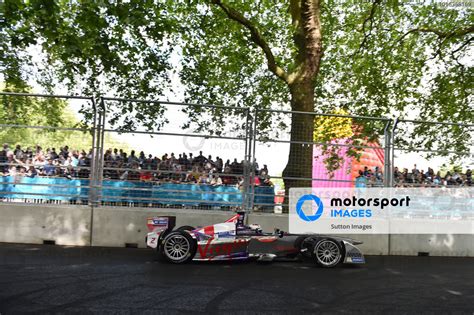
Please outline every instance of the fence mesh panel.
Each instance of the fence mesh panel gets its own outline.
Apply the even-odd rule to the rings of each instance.
[[[88,204],[91,185],[91,174],[93,158],[93,140],[95,136],[94,126],[83,126],[77,118],[67,116],[62,118],[63,122],[54,126],[42,125],[33,126],[29,125],[9,124],[8,117],[0,125],[0,179],[0,199],[11,202]],[[6,109],[21,105],[29,107],[38,106],[39,102],[44,102],[52,106],[67,107],[66,101],[69,97],[34,96],[18,94],[3,95],[1,99]],[[72,101],[79,106],[83,105],[94,107],[90,98],[74,97]]]
[[[257,110],[252,112],[246,108],[166,102],[104,98],[96,102],[93,98],[70,96],[36,95],[0,92],[3,103],[24,102],[20,105],[50,100],[73,103],[79,106],[92,106],[94,110],[93,122],[88,126],[79,125],[79,119],[66,119],[69,124],[51,126],[39,123],[18,125],[5,121],[0,127],[0,155],[0,201],[11,202],[88,204],[96,206],[157,207],[232,210],[239,209],[268,212],[287,212],[288,189],[292,187],[349,187],[404,186],[455,187],[472,184],[474,125],[353,116],[340,112],[327,114],[269,110]],[[408,162],[415,164],[424,155],[445,156],[446,165],[442,170],[409,168]],[[129,116],[120,114],[117,109],[125,106],[132,109]],[[449,157],[457,157],[461,168]],[[432,137],[420,137],[415,134],[426,134]],[[413,158],[406,152],[414,152]]]

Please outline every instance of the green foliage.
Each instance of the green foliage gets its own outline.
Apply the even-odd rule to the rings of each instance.
[[[455,173],[461,174],[466,172],[468,170],[465,168],[463,168],[463,165],[453,164],[442,164],[439,170],[441,176],[444,177],[445,177],[448,172],[450,172],[452,176]]]
[[[21,86],[28,79],[28,65],[33,64],[27,49],[39,46],[48,56],[43,69],[55,69],[53,75],[76,92],[79,85],[87,95],[113,94],[125,97],[157,98],[170,87],[170,75],[176,71],[184,85],[186,100],[262,109],[275,108],[290,109],[290,92],[286,83],[268,70],[266,57],[247,28],[229,18],[215,1],[143,1],[133,0],[128,2],[86,1],[6,0],[5,5],[6,22],[0,31],[0,63],[6,84]],[[469,123],[474,123],[472,52],[473,15],[472,8],[448,8],[435,3],[420,4],[403,1],[347,1],[321,0],[323,55],[320,68],[314,78],[315,112],[330,112],[336,108],[342,108],[351,114],[374,116],[403,117]],[[299,1],[252,1],[236,0],[224,2],[245,17],[262,35],[283,70],[291,74],[301,66],[301,52],[298,48],[298,26],[290,15],[298,10]],[[402,128],[396,143],[406,147],[439,148],[464,151],[472,144],[473,133],[454,126],[439,127],[426,125],[418,125],[414,128]],[[156,123],[165,113],[163,107],[126,103],[116,103],[114,112],[109,116],[110,122],[132,130],[138,121],[150,129],[157,129],[163,123]],[[238,118],[231,127],[226,118],[228,111],[188,108],[189,122],[186,126],[215,130],[232,127],[237,130],[242,128],[244,111],[232,112]],[[287,121],[260,111],[258,131],[266,134],[276,122],[282,133],[289,128]],[[369,136],[373,140],[379,138],[384,126],[381,122],[355,121],[364,126],[363,131],[354,135],[354,142]],[[50,73],[45,70],[41,75],[43,85],[51,87]],[[83,108],[86,118],[91,119],[91,108]],[[173,58],[181,64],[175,70],[172,65]]]
[[[71,148],[88,151],[92,146],[92,138],[91,127],[80,122],[69,107],[66,101],[58,99],[9,96],[4,95],[0,97],[0,120],[2,125],[9,125],[0,127],[0,144],[7,143],[12,147],[16,145],[21,145],[25,150],[28,146],[33,149],[37,144],[44,148],[58,148],[67,145]],[[105,140],[108,145],[129,150],[129,146],[125,143],[117,140],[108,133]],[[50,128],[33,128],[36,126],[52,127]],[[10,87],[4,89],[11,91],[16,89]],[[74,128],[80,130],[67,130],[64,128]]]
[[[51,80],[44,80],[50,73],[50,69],[54,70],[53,76],[68,87],[73,92],[81,92],[86,95],[94,96],[112,94],[123,97],[146,97],[162,95],[169,83],[169,59],[172,43],[166,35],[171,34],[172,21],[167,18],[166,6],[149,0],[123,3],[100,1],[61,1],[35,0],[26,2],[18,0],[7,0],[4,6],[6,21],[1,27],[0,34],[2,51],[0,55],[0,63],[6,84],[18,87],[25,84],[28,74],[24,72],[28,66],[36,66],[44,85],[49,87],[53,84]],[[141,122],[151,128],[156,120],[163,112],[159,108],[138,104],[129,109],[129,104],[117,103],[115,111],[108,116],[115,123],[121,118],[128,118],[128,122],[133,125],[133,119],[127,116],[140,114]],[[41,62],[46,68],[36,64],[26,52],[31,47],[40,48],[46,53],[47,59]],[[88,122],[92,120],[92,108],[86,107],[81,110]],[[78,90],[79,82],[82,89]]]

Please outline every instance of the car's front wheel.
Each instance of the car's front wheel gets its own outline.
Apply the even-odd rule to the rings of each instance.
[[[163,257],[169,262],[178,264],[188,262],[192,260],[196,252],[197,246],[196,241],[187,232],[183,231],[176,231],[168,234],[163,240],[160,246],[160,251]]]
[[[320,266],[328,268],[337,266],[341,260],[342,256],[341,248],[334,240],[328,239],[322,239],[316,243],[312,252],[313,257]]]

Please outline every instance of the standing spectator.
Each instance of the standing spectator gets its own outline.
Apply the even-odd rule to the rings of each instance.
[[[196,158],[195,156],[194,163],[196,163],[200,164],[201,167],[205,162],[206,160],[207,159],[203,156],[202,151],[198,152],[200,153]]]
[[[233,174],[238,174],[239,168],[239,162],[238,164],[236,157],[233,162],[230,165]]]
[[[414,164],[414,168],[412,169],[412,173],[414,176],[416,178],[419,172],[418,168],[417,170],[417,166],[418,165]]]
[[[130,153],[130,157],[129,155],[127,162],[130,164],[135,163],[133,162],[138,162],[138,158],[135,156],[135,152],[133,149]]]
[[[185,157],[184,159],[185,153],[181,154],[179,154],[178,160],[178,164],[182,165],[183,167],[186,163],[185,162]]]
[[[383,183],[383,174],[379,167],[377,165],[375,168],[375,173],[374,175],[376,183],[379,184]]]
[[[22,150],[20,145],[17,145],[15,151],[14,149],[14,154],[15,158],[20,160],[21,159],[23,158],[23,150]]]
[[[146,159],[145,154],[142,150],[139,155],[139,156],[138,160],[140,165],[143,165]]]
[[[440,174],[440,171],[438,171],[434,177],[433,182],[436,185],[440,185],[442,182],[442,178]]]
[[[215,166],[218,172],[222,172],[223,168],[223,161],[218,155],[216,158]]]
[[[365,177],[369,177],[369,171],[367,165],[366,167],[365,165],[364,170],[362,175]]]
[[[59,155],[61,155],[65,160],[69,155],[69,148],[67,145],[60,149],[61,151]]]
[[[0,152],[0,163],[6,163],[7,159],[7,153],[9,150],[8,144],[5,143],[3,146],[3,148]]]
[[[394,169],[394,173],[393,174],[395,182],[399,182],[401,178],[401,173],[398,168],[399,167],[395,167]]]
[[[58,158],[58,155],[55,148],[52,148],[49,155],[49,158],[55,160]]]
[[[259,172],[259,173],[261,176],[265,176],[269,175],[269,173],[268,168],[266,164],[264,164],[264,166]]]
[[[356,179],[355,181],[355,185],[357,188],[366,187],[367,187],[367,179],[364,175],[364,172],[360,170],[359,169],[359,174]]]

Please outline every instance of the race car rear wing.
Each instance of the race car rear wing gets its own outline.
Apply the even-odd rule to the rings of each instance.
[[[149,232],[161,232],[169,229],[171,230],[175,227],[176,223],[176,217],[174,216],[164,216],[160,217],[153,217],[147,218],[147,227]]]

